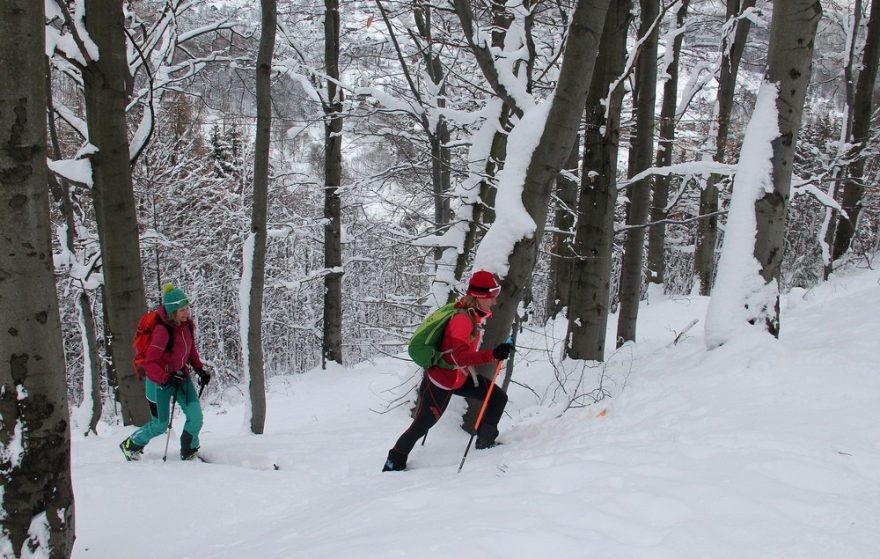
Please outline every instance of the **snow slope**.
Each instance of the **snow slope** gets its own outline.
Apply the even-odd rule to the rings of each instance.
[[[386,357],[354,367],[271,379],[266,434],[244,435],[240,392],[210,395],[201,445],[212,464],[180,463],[173,439],[168,463],[161,462],[165,439],[155,439],[141,463],[124,463],[116,445],[133,429],[103,424],[100,435],[73,441],[77,536],[74,558],[387,558],[391,557],[466,558],[602,557],[607,558],[880,558],[880,376],[876,370],[880,353],[880,272],[860,271],[838,277],[814,290],[793,292],[784,299],[780,341],[751,333],[707,353],[702,336],[707,299],[675,298],[652,303],[640,311],[639,343],[610,353],[605,366],[583,369],[558,359],[562,325],[523,333],[501,437],[504,446],[470,452],[461,474],[456,471],[469,437],[457,426],[464,403],[457,397],[422,447],[416,446],[405,473],[380,473],[386,452],[408,423],[408,405],[394,406],[415,381],[411,363]],[[609,397],[586,407],[597,387],[599,377]],[[701,321],[673,346],[672,341],[693,318]]]

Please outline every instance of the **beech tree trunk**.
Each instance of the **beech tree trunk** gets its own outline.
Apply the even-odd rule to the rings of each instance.
[[[579,162],[580,142],[576,139],[563,172],[557,177],[555,209],[553,225],[554,229],[548,278],[546,308],[546,319],[554,318],[569,303],[574,267],[574,231],[578,194],[578,182],[575,177]]]
[[[30,0],[9,0],[0,6],[0,65],[5,71],[0,83],[0,276],[0,512],[0,557],[70,557],[74,541],[74,501],[70,473],[70,433],[64,358],[58,304],[54,275],[49,214],[46,121],[47,93],[44,56],[45,30],[44,3]]]
[[[508,274],[501,280],[502,290],[485,332],[483,347],[492,347],[508,337],[517,307],[524,295],[536,261],[538,244],[543,236],[552,186],[559,172],[564,166],[576,137],[597,58],[599,43],[610,0],[579,0],[575,8],[556,89],[543,132],[526,171],[522,198],[524,206],[536,225],[534,234],[517,242],[510,256]],[[477,411],[471,404],[465,423],[471,425]]]
[[[810,80],[815,35],[822,12],[819,0],[776,0],[774,4],[768,58],[768,68],[765,80],[778,85],[779,91],[776,104],[778,115],[779,136],[773,143],[772,166],[773,192],[769,192],[756,202],[757,233],[755,247],[755,257],[760,266],[760,274],[766,283],[777,282],[777,295],[774,309],[768,309],[767,330],[778,338],[780,327],[778,289],[783,256],[785,223],[790,191],[793,161],[806,95]]]
[[[103,405],[101,389],[100,358],[98,351],[94,319],[89,294],[79,279],[79,294],[77,298],[84,361],[83,374],[83,406],[90,402],[91,412],[87,433],[95,433],[103,411]],[[75,242],[76,238],[76,222],[70,197],[70,183],[64,179],[57,180],[53,174],[49,173],[49,186],[66,226],[66,238],[59,240],[65,244],[67,252],[76,254]],[[46,82],[48,117],[48,131],[54,159],[60,158],[60,148],[58,143],[51,89],[51,66],[46,58]]]
[[[566,355],[575,359],[603,361],[606,342],[607,322],[610,302],[614,213],[617,196],[617,169],[621,108],[624,92],[622,81],[610,92],[611,86],[623,72],[625,64],[627,31],[631,17],[632,0],[622,0],[612,4],[608,11],[601,41],[600,50],[586,102],[586,135],[574,252],[578,255],[574,266],[568,317],[568,331],[566,341]]]
[[[867,33],[861,66],[856,85],[853,104],[853,118],[851,136],[848,140],[854,146],[850,153],[852,159],[848,167],[848,176],[844,184],[843,195],[841,206],[847,214],[838,216],[832,250],[832,261],[839,260],[850,248],[862,208],[862,201],[865,189],[863,178],[866,158],[856,155],[866,144],[870,136],[872,109],[872,98],[880,54],[880,0],[872,0]]]
[[[451,176],[448,121],[441,113],[433,124],[426,123],[426,130],[428,134],[431,153],[432,183],[434,206],[434,227],[438,230],[450,223],[452,215],[450,204]],[[429,96],[436,103],[436,108],[441,109],[446,106],[446,93],[444,69],[435,47],[432,30],[432,5],[421,0],[413,0],[412,6],[416,29],[423,42],[420,48],[426,72],[433,85],[433,89]],[[439,265],[443,251],[442,247],[439,247],[435,251],[435,259]]]
[[[631,178],[652,165],[655,122],[657,65],[657,40],[659,25],[654,23],[659,14],[659,0],[641,0],[641,20],[638,37],[646,37],[637,61],[633,96],[636,115],[635,136],[632,141],[628,173]],[[627,225],[636,226],[627,231],[626,235],[619,290],[620,305],[617,332],[617,346],[627,341],[635,341],[638,312],[641,298],[645,247],[645,228],[650,208],[651,178],[646,178],[627,186],[627,194],[630,201],[627,214]]]
[[[748,35],[751,21],[746,18],[737,21],[733,42],[729,45],[727,35],[721,42],[721,63],[715,111],[715,117],[710,134],[710,139],[715,142],[714,160],[720,162],[725,159],[730,120],[739,65]],[[718,175],[710,175],[701,193],[699,215],[708,217],[699,220],[697,228],[697,243],[694,258],[695,273],[699,284],[701,295],[708,296],[711,291],[714,278],[716,245],[718,241],[718,218],[715,214],[718,210]],[[728,20],[755,6],[755,0],[727,0],[727,16]]]
[[[342,365],[342,286],[343,274],[342,249],[341,202],[338,191],[342,181],[342,168],[343,90],[336,85],[339,79],[339,32],[340,20],[338,0],[325,0],[325,72],[327,76],[327,98],[323,101],[325,140],[325,178],[324,201],[325,237],[324,241],[325,291],[324,297],[322,365],[325,369],[328,360]]]
[[[251,228],[253,243],[249,292],[249,307],[240,310],[248,315],[245,353],[249,379],[249,393],[251,405],[250,428],[254,434],[263,434],[266,410],[265,379],[262,342],[262,321],[267,233],[267,208],[269,173],[269,159],[271,124],[271,67],[275,41],[277,9],[276,0],[261,0],[261,33],[256,65],[256,86],[257,120],[254,155],[254,187]]]
[[[132,364],[134,356],[133,341],[138,321],[145,311],[145,294],[139,242],[139,231],[131,175],[126,111],[130,81],[124,27],[123,0],[86,0],[86,30],[100,51],[99,60],[89,60],[82,72],[89,141],[98,151],[90,156],[93,174],[92,194],[101,249],[105,291],[105,335],[113,372],[109,375],[117,380],[117,397],[120,403],[124,425],[143,424],[150,419],[142,382],[138,380]]]
[[[648,230],[647,282],[659,285],[664,284],[665,264],[665,238],[666,226],[664,221],[668,216],[667,210],[670,176],[659,175],[654,178],[653,193],[651,203],[650,221],[654,224]],[[675,121],[679,76],[679,58],[684,34],[679,34],[673,39],[671,61],[665,71],[668,75],[663,87],[663,97],[659,125],[659,136],[656,167],[672,165],[675,136]],[[688,8],[689,0],[683,0],[676,15],[676,26],[679,30],[684,24]]]
[[[857,62],[858,33],[853,32],[848,34],[844,49],[848,55],[843,61],[843,83],[844,103],[840,134],[841,145],[836,156],[837,160],[845,159],[849,154],[842,142],[851,141],[855,98],[856,69],[860,61]],[[834,263],[832,256],[839,212],[834,208],[826,207],[824,219],[822,225],[822,238],[819,243],[823,256],[823,279],[827,280],[832,273]],[[843,182],[847,170],[844,163],[840,162],[831,169],[831,182],[826,193],[832,198],[837,200],[843,187]],[[853,0],[848,11],[852,14],[852,18],[849,22],[850,29],[855,30],[860,28],[862,17],[862,0]]]

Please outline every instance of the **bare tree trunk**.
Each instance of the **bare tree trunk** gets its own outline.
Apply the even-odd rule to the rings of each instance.
[[[83,376],[83,403],[91,402],[91,414],[87,434],[91,432],[96,434],[96,429],[103,410],[103,404],[101,391],[100,360],[90,299],[81,278],[80,281],[80,292],[77,298],[84,361]],[[66,245],[66,250],[71,254],[75,254],[76,223],[70,197],[70,184],[66,179],[57,180],[51,172],[48,177],[50,189],[62,214],[66,228],[66,238],[59,240]],[[46,82],[48,117],[48,128],[53,154],[56,159],[61,157],[57,135],[51,89],[51,66],[46,57]]]
[[[659,0],[641,0],[641,20],[638,37],[646,37],[637,62],[633,96],[636,115],[636,135],[632,142],[628,172],[631,177],[650,167],[653,159],[653,144],[655,124],[656,87],[657,71],[657,39],[659,22],[655,22],[659,14]],[[647,178],[626,187],[630,203],[627,214],[627,224],[636,227],[629,229],[626,235],[619,291],[620,302],[617,335],[618,346],[627,341],[635,341],[638,311],[641,297],[645,246],[645,228],[640,225],[646,224],[650,207],[651,179]]]
[[[722,55],[714,121],[710,133],[714,130],[714,160],[720,162],[725,158],[730,120],[734,98],[734,93],[739,65],[749,32],[750,21],[747,17],[736,22],[733,43],[728,45],[729,34],[724,37],[721,44]],[[705,186],[701,193],[699,215],[708,217],[698,220],[697,243],[694,257],[695,273],[699,282],[701,295],[708,296],[712,288],[714,275],[718,222],[718,194],[717,182],[719,177],[713,174],[709,177]],[[755,5],[755,0],[727,0],[727,15],[728,21]]]
[[[251,407],[250,427],[254,434],[263,434],[266,410],[265,381],[262,341],[262,316],[265,274],[267,231],[267,208],[269,173],[269,156],[271,133],[271,67],[275,41],[277,9],[276,0],[261,0],[261,34],[256,66],[256,87],[257,121],[254,154],[254,188],[251,229],[253,244],[248,302],[249,306],[240,310],[247,315],[247,344],[242,350],[248,354],[246,359]]]
[[[854,0],[849,8],[852,17],[850,24],[850,29],[845,46],[845,52],[849,53],[844,62],[843,73],[844,106],[838,152],[835,159],[837,163],[831,171],[831,183],[828,188],[827,193],[830,198],[837,200],[842,187],[842,183],[845,167],[840,160],[845,158],[848,154],[844,145],[851,140],[854,107],[855,89],[854,71],[856,63],[858,35],[862,14],[862,0]],[[819,242],[823,257],[823,279],[827,280],[833,270],[832,252],[837,225],[838,213],[836,209],[828,207],[825,211],[825,215],[820,230],[821,237]]]
[[[133,341],[138,321],[145,311],[145,295],[140,254],[138,224],[131,175],[126,110],[130,80],[124,31],[123,0],[86,0],[86,30],[100,52],[99,60],[89,60],[82,72],[89,140],[98,150],[91,157],[93,184],[92,193],[101,248],[105,291],[106,336],[111,364],[118,383],[117,397],[121,405],[123,424],[142,424],[149,420],[149,411],[143,395],[143,384],[138,380],[132,364],[134,356]]]
[[[0,554],[4,557],[32,557],[69,558],[74,542],[74,501],[70,473],[70,431],[60,319],[54,276],[49,215],[46,123],[47,91],[44,73],[45,27],[44,3],[27,0],[8,0],[0,12],[0,67],[5,69],[0,85],[0,212],[0,322],[0,505]]]
[[[648,231],[648,248],[647,263],[648,273],[647,282],[659,285],[664,285],[665,263],[665,237],[666,227],[664,221],[668,216],[667,206],[670,181],[669,175],[659,175],[654,180],[650,222],[655,223]],[[671,61],[665,71],[668,75],[663,88],[663,96],[659,126],[659,143],[656,158],[656,167],[672,165],[675,136],[675,121],[679,76],[679,59],[683,37],[680,32],[673,40]],[[682,29],[687,13],[689,0],[683,0],[676,16],[676,29]]]
[[[844,184],[842,206],[847,215],[838,217],[832,250],[832,262],[840,259],[850,248],[862,208],[862,200],[865,188],[863,177],[866,158],[856,154],[863,149],[870,137],[870,131],[872,111],[872,98],[880,53],[880,0],[872,0],[867,35],[865,42],[861,67],[858,77],[854,95],[852,133],[849,143],[853,144],[850,154],[851,160],[848,167],[848,177]]]
[[[448,121],[441,113],[436,119],[435,124],[427,126],[431,152],[432,182],[434,205],[434,227],[438,230],[451,222],[451,212],[449,195],[451,187],[451,176]],[[421,51],[427,73],[436,92],[431,95],[435,100],[436,108],[441,109],[446,106],[444,69],[439,57],[434,51],[434,41],[432,31],[432,6],[421,0],[413,0],[413,13],[417,31],[422,40]],[[435,260],[440,262],[443,250],[439,246],[435,251]]]
[[[568,330],[565,352],[570,358],[603,361],[606,342],[607,322],[611,290],[612,256],[614,213],[617,196],[617,169],[621,108],[624,92],[622,79],[612,91],[611,87],[623,72],[625,64],[627,31],[631,17],[632,0],[623,0],[612,4],[608,11],[595,70],[586,103],[586,133],[577,226],[574,250],[578,257],[575,264],[568,315]]]
[[[324,241],[325,291],[324,297],[322,365],[326,369],[327,360],[342,364],[342,286],[343,272],[341,231],[341,202],[338,191],[342,178],[342,168],[343,90],[337,86],[339,78],[339,29],[340,21],[338,0],[325,0],[325,72],[327,76],[327,96],[323,103],[325,130],[325,178],[324,201],[325,237]]]
[[[775,0],[773,9],[766,81],[777,84],[779,91],[776,103],[778,115],[779,137],[773,142],[772,167],[773,192],[768,192],[756,202],[757,233],[755,245],[755,257],[760,266],[760,274],[766,283],[777,282],[777,293],[774,309],[767,311],[767,330],[777,338],[780,330],[778,290],[783,252],[784,230],[790,190],[793,161],[806,95],[810,80],[815,35],[822,12],[819,0]]]
[[[587,92],[596,62],[600,38],[610,0],[579,0],[575,9],[555,92],[543,132],[526,171],[522,198],[525,208],[536,224],[536,230],[531,237],[521,239],[516,243],[510,256],[508,273],[502,280],[502,291],[486,330],[483,346],[490,347],[507,339],[517,307],[524,294],[533,271],[537,255],[537,244],[543,236],[552,184],[569,156],[584,108]]]
[[[548,280],[546,307],[546,319],[555,318],[558,313],[569,304],[573,276],[575,255],[573,246],[576,209],[578,194],[578,183],[575,177],[579,163],[580,141],[577,137],[563,171],[557,178],[554,220],[553,224],[554,228]]]

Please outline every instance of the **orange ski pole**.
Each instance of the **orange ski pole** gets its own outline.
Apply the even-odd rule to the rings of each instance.
[[[494,388],[496,379],[500,372],[504,360],[499,360],[492,378],[492,380],[474,426],[474,432],[471,436],[459,466],[458,471],[460,474],[470,448],[476,435],[476,432],[480,425],[491,394]]]

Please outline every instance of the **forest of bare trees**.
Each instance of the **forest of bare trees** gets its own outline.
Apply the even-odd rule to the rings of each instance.
[[[95,433],[100,420],[139,425],[149,417],[141,386],[131,366],[133,337],[139,316],[158,304],[161,284],[174,281],[192,297],[201,354],[217,379],[209,388],[218,397],[240,393],[251,402],[250,429],[260,434],[265,420],[265,393],[273,378],[398,354],[428,309],[454,298],[470,271],[481,268],[497,273],[504,289],[483,341],[492,347],[512,332],[566,320],[565,359],[600,361],[617,346],[638,340],[638,307],[655,294],[716,296],[750,311],[726,319],[757,323],[775,336],[786,326],[777,305],[780,291],[817,285],[844,264],[872,266],[880,238],[877,65],[880,54],[880,0],[559,0],[362,0],[313,2],[164,0],[5,2],[0,17],[0,58],[4,79],[0,85],[0,243],[0,315],[7,324],[0,334],[0,474],[5,490],[0,525],[18,558],[23,545],[49,546],[53,558],[69,553],[65,522],[47,521],[51,539],[35,541],[30,520],[42,513],[74,521],[67,469],[48,473],[54,498],[25,498],[21,470],[42,455],[56,462],[70,443],[56,445],[62,427]],[[747,165],[743,144],[758,103],[778,126],[754,165]],[[719,275],[743,258],[758,262],[754,291]],[[725,245],[725,231],[753,229],[753,246]],[[17,393],[24,389],[53,408],[45,417]],[[737,214],[735,199],[759,188],[745,206],[754,225]],[[618,313],[616,334],[606,332],[610,313]],[[27,364],[31,353],[44,356],[38,369]],[[723,326],[718,343],[736,329]]]

